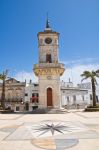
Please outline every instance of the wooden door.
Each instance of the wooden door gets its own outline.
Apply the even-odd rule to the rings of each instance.
[[[52,88],[47,88],[47,106],[50,107],[51,106],[52,108],[53,104],[52,100],[53,102],[52,97]]]

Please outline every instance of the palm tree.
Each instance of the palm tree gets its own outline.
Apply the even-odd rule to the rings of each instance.
[[[8,70],[5,71],[4,70],[2,74],[0,74],[0,80],[4,81],[3,82],[2,85],[2,89],[1,102],[1,106],[3,109],[4,111],[5,107],[5,81],[7,77]]]
[[[85,77],[82,79],[82,81],[89,78],[91,79],[92,89],[92,95],[93,103],[93,107],[96,106],[96,86],[95,86],[97,83],[96,78],[99,78],[99,70],[95,70],[97,71],[84,71],[82,75],[81,73],[81,77]]]

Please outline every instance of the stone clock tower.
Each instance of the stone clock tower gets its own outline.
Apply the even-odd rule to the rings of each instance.
[[[59,108],[60,106],[60,77],[64,72],[64,64],[60,63],[59,64],[58,56],[59,38],[59,33],[52,30],[49,25],[48,18],[46,22],[46,27],[44,31],[43,32],[39,32],[37,36],[38,36],[38,40],[39,56],[39,63],[34,65],[34,67],[33,69],[36,76],[38,76],[39,84],[39,108],[47,108],[45,107]]]

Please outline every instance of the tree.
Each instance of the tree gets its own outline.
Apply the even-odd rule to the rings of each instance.
[[[4,110],[5,108],[5,81],[7,77],[8,70],[5,71],[4,70],[2,74],[0,74],[0,80],[4,81],[3,82],[2,85],[2,89],[1,102],[1,106]]]
[[[99,70],[95,70],[97,71],[84,71],[81,75],[81,77],[85,77],[82,79],[82,81],[89,78],[91,79],[92,91],[93,107],[96,106],[96,85],[97,83],[96,78],[99,78]]]

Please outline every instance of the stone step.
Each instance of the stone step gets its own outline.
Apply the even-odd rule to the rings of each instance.
[[[62,109],[57,109],[53,108],[51,109],[46,109],[46,113],[51,114],[61,114],[69,112],[65,109],[64,110]]]

